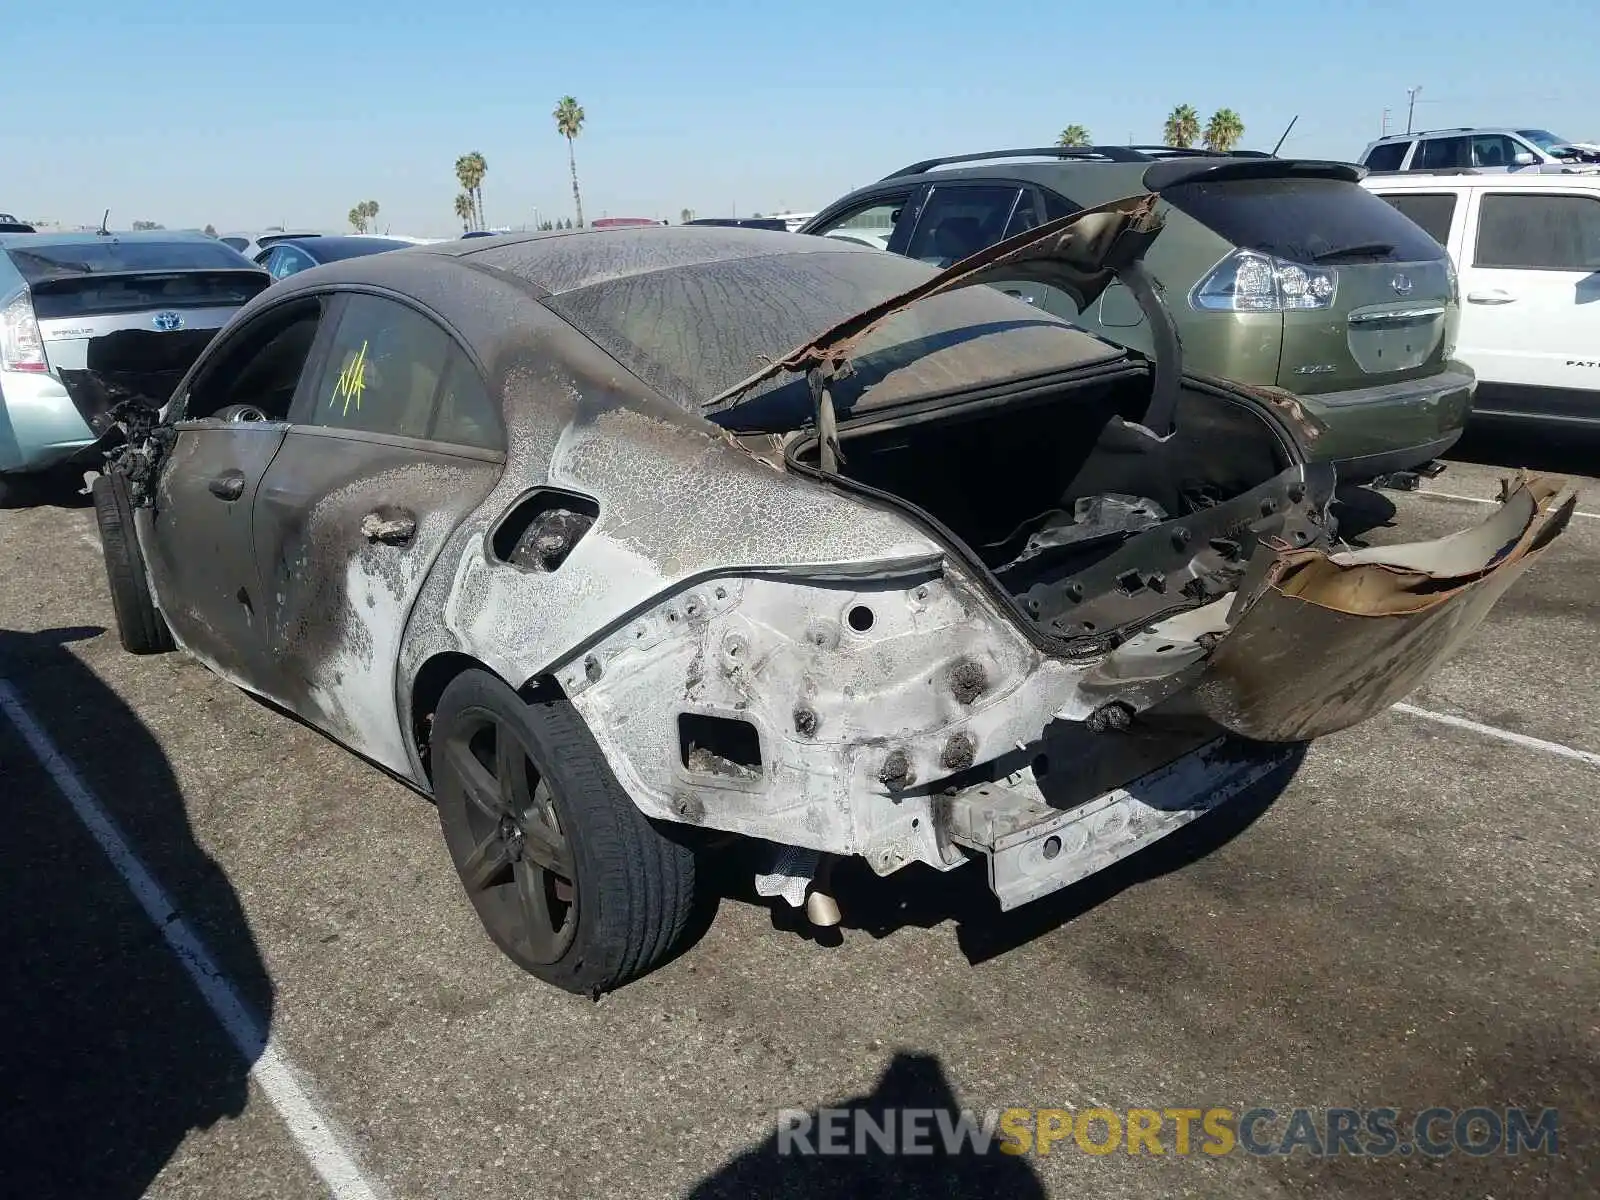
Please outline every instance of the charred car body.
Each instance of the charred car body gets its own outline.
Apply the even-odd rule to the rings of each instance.
[[[437,800],[450,853],[489,934],[518,964],[562,988],[595,992],[649,970],[682,934],[706,830],[776,843],[761,890],[800,903],[831,856],[859,856],[884,875],[914,862],[944,871],[980,857],[1006,909],[1070,883],[1147,844],[1279,768],[1292,744],[1362,720],[1404,694],[1453,648],[1568,517],[1574,500],[1535,480],[1518,487],[1482,530],[1392,552],[1339,552],[1330,515],[1333,467],[1305,462],[1283,399],[1182,376],[1170,327],[1152,364],[977,283],[1028,274],[1092,299],[1115,277],[1162,312],[1139,258],[1160,227],[1148,194],[1032,229],[946,271],[831,240],[708,227],[625,229],[444,245],[356,259],[285,280],[242,311],[179,387],[164,423],[134,441],[95,492],[124,645],[143,652],[180,644],[225,677],[278,704]]]
[[[219,242],[198,233],[162,232],[0,235],[0,499],[16,477],[75,462],[99,466],[99,449],[114,428],[113,409],[128,400],[142,401],[157,409],[212,336],[240,306],[271,283],[267,274]]]

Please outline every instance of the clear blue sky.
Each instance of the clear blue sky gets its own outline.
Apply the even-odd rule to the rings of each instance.
[[[588,114],[576,151],[587,216],[710,214],[813,208],[923,155],[1051,142],[1065,124],[1083,123],[1099,141],[1155,141],[1173,104],[1236,108],[1246,124],[1245,146],[1269,148],[1296,112],[1301,119],[1285,151],[1351,158],[1378,132],[1385,105],[1403,130],[1407,87],[1420,84],[1417,125],[1537,124],[1576,140],[1600,139],[1600,76],[1593,58],[1600,19],[1594,0],[1389,0],[1040,3],[689,2],[510,6],[393,0],[368,6],[286,0],[250,6],[250,19],[221,16],[243,5],[175,0],[153,6],[81,0],[29,6],[20,27],[9,18],[0,84],[0,209],[30,218],[89,222],[109,205],[114,226],[140,219],[223,229],[281,223],[337,228],[356,200],[376,198],[392,231],[433,236],[453,231],[454,158],[476,148],[489,160],[484,200],[491,225],[572,214],[565,146],[549,115],[560,95],[575,94]]]

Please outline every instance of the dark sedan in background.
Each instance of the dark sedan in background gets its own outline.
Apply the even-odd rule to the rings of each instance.
[[[275,242],[255,257],[255,262],[265,268],[275,281],[318,265],[408,247],[414,243],[398,239],[359,235],[337,236],[316,235],[311,237],[284,239]]]

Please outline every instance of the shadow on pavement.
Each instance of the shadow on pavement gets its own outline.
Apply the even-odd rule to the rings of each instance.
[[[936,1056],[902,1053],[895,1055],[873,1092],[828,1107],[849,1113],[828,1117],[831,1141],[853,1148],[860,1127],[863,1153],[832,1154],[795,1152],[822,1149],[821,1112],[813,1111],[792,1126],[800,1137],[781,1141],[779,1132],[736,1158],[688,1191],[689,1200],[732,1200],[828,1197],[893,1197],[897,1198],[972,1197],[1030,1200],[1046,1196],[1041,1180],[1027,1160],[1000,1152],[997,1139],[984,1153],[973,1152],[971,1140],[948,1146],[934,1117],[923,1117],[918,1124],[926,1132],[907,1143],[901,1120],[907,1109],[943,1112],[948,1123],[958,1120],[959,1102]],[[886,1153],[872,1131],[892,1129],[891,1145],[921,1144],[924,1153]],[[858,1127],[858,1114],[871,1119]]]
[[[0,711],[0,794],[5,805],[6,831],[0,842],[0,949],[5,977],[0,993],[0,1088],[6,1116],[0,1127],[0,1193],[19,1197],[112,1200],[141,1196],[189,1131],[241,1113],[246,1103],[249,1065],[219,1024],[158,930],[10,718]],[[0,630],[0,677],[72,765],[256,1016],[263,1036],[271,1016],[273,988],[227,876],[194,840],[178,784],[155,737],[113,691],[66,648],[103,632],[90,627],[23,634]]]
[[[1525,467],[1532,471],[1593,477],[1600,474],[1600,434],[1579,429],[1551,432],[1547,430],[1530,430],[1517,423],[1496,421],[1475,417],[1462,438],[1448,454],[1448,458],[1510,469]],[[1439,478],[1439,486],[1448,491],[1449,470]]]

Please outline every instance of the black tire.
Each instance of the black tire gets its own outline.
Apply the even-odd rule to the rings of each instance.
[[[570,993],[598,996],[648,972],[669,956],[683,934],[696,900],[694,852],[661,833],[622,790],[575,709],[561,696],[529,703],[493,674],[469,669],[449,684],[438,703],[430,741],[434,790],[446,844],[488,936],[518,967]]]
[[[149,589],[144,561],[135,534],[132,504],[124,477],[114,472],[96,477],[91,489],[111,597],[121,644],[126,651],[141,655],[171,651],[175,645],[169,629],[154,603]]]

